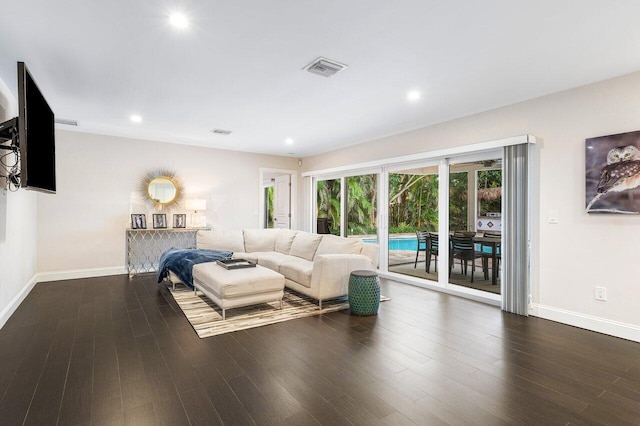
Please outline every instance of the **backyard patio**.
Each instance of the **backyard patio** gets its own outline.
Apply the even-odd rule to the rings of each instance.
[[[425,269],[425,257],[424,253],[420,253],[416,267],[414,269],[415,255],[415,251],[399,250],[389,251],[389,272],[412,276],[437,282],[438,276],[434,270],[434,261],[432,261],[429,274]],[[476,269],[473,283],[471,283],[471,266],[468,267],[468,275],[463,275],[459,261],[454,266],[449,281],[450,283],[489,292],[496,294],[500,294],[500,274],[498,274],[498,280],[496,285],[492,285],[491,278],[485,280],[480,259],[476,260]]]

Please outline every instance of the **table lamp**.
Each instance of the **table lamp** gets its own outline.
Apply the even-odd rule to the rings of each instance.
[[[191,226],[193,227],[206,226],[206,216],[198,217],[198,211],[206,211],[206,199],[187,199],[185,204],[187,210],[192,210],[193,212],[191,215]]]

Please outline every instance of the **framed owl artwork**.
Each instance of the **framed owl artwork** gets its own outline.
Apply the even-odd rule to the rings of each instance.
[[[586,139],[586,213],[640,214],[640,131],[625,133]]]

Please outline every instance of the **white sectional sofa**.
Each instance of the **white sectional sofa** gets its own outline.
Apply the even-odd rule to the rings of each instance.
[[[333,235],[321,235],[286,229],[260,229],[226,230],[215,229],[210,231],[198,231],[197,248],[202,249],[228,250],[234,252],[234,257],[246,259],[277,272],[285,276],[285,286],[298,292],[318,300],[321,309],[323,300],[347,295],[349,276],[352,271],[363,269],[375,270],[378,262],[378,245],[364,243],[359,239],[338,237]]]

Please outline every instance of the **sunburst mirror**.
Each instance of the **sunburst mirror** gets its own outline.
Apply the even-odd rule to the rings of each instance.
[[[179,180],[176,176],[174,172],[167,170],[157,170],[146,174],[140,182],[140,190],[148,204],[155,208],[161,209],[175,205],[179,203],[182,197],[182,193]]]

